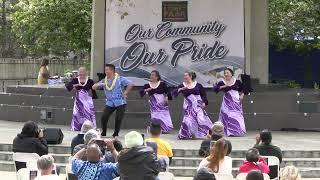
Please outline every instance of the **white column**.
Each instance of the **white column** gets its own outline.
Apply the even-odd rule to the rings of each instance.
[[[104,71],[104,43],[105,37],[104,33],[105,25],[105,0],[93,0],[92,7],[92,27],[91,48],[91,70],[90,75],[94,80],[98,80],[97,73],[100,73]]]
[[[252,15],[251,11],[252,5],[251,7],[252,0],[244,0],[244,18],[245,22],[244,27],[245,25],[245,71],[248,75],[249,74],[251,73],[250,69],[251,61],[251,13]]]

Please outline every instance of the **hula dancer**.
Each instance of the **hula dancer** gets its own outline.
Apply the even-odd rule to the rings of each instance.
[[[155,70],[151,72],[150,78],[150,82],[142,87],[139,92],[140,92],[140,96],[142,97],[146,94],[150,95],[149,96],[149,100],[151,117],[151,123],[156,124],[160,124],[161,126],[161,132],[166,134],[170,132],[173,128],[172,122],[169,110],[168,101],[172,99],[167,86],[165,82],[159,81],[161,80],[160,73]]]
[[[126,97],[127,99],[127,94],[130,92],[133,87],[133,85],[131,81],[130,81],[126,78],[118,75],[115,71],[115,66],[112,64],[106,64],[105,66],[105,70],[106,78],[100,81],[100,82],[93,85],[93,89],[103,89],[105,94],[106,102],[106,106],[105,108],[101,119],[102,131],[101,135],[106,136],[107,125],[109,118],[115,110],[116,112],[115,123],[115,127],[114,132],[112,136],[114,137],[119,136],[120,126],[121,128],[121,123],[125,113],[125,109],[127,102]]]

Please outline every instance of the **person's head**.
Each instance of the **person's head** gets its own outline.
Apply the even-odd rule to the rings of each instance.
[[[43,58],[40,65],[41,67],[46,66],[50,65],[49,64],[49,60],[47,58]]]
[[[22,129],[21,134],[22,136],[27,137],[38,137],[39,131],[38,125],[34,122],[33,121],[29,121],[25,123]]]
[[[221,160],[223,160],[227,153],[228,149],[228,145],[225,139],[222,138],[215,142],[213,147],[210,151],[210,156],[208,158],[209,163],[208,167],[214,171],[215,172],[219,172],[219,165]]]
[[[125,145],[128,149],[129,148],[140,146],[144,144],[144,141],[142,136],[141,133],[140,133],[136,131],[132,131],[128,133],[127,133],[124,138],[125,140]]]
[[[160,124],[152,123],[150,127],[150,133],[152,137],[159,137],[161,133],[161,125]]]
[[[50,155],[44,155],[40,157],[37,161],[37,167],[38,169],[41,173],[41,175],[49,175],[51,174],[53,169],[54,169],[54,158]]]
[[[89,131],[85,133],[84,138],[84,144],[88,144],[90,141],[90,140],[94,139],[98,139],[100,136],[99,137],[99,132],[93,129],[89,130]]]
[[[115,66],[112,64],[106,64],[105,67],[105,73],[107,77],[112,77],[115,73]]]
[[[150,75],[150,79],[152,82],[156,82],[161,80],[161,77],[159,71],[155,70],[153,70]]]
[[[260,158],[259,151],[255,148],[250,148],[246,153],[246,159],[248,162],[252,162],[255,163],[259,161],[259,156]]]
[[[185,72],[184,75],[184,82],[189,83],[195,81],[196,77],[196,73],[195,72],[187,71],[189,72]]]
[[[266,129],[260,132],[260,137],[263,144],[270,145],[272,140],[272,135],[270,131]]]
[[[87,76],[87,72],[85,67],[81,67],[78,69],[79,73],[79,77],[82,79],[86,78]]]
[[[225,79],[229,80],[233,77],[234,73],[232,69],[228,68],[227,67],[224,71],[224,75]]]
[[[231,154],[232,150],[232,146],[231,141],[227,140],[225,140],[227,144],[228,148],[226,155],[227,156],[229,156]]]
[[[281,168],[280,175],[280,179],[283,180],[301,180],[301,175],[298,168],[297,168],[293,166],[287,166],[282,169]]]
[[[202,168],[197,171],[193,179],[194,180],[216,180],[216,178],[213,171],[209,168],[205,167],[206,168]]]
[[[120,152],[123,148],[123,146],[121,142],[122,141],[117,140],[119,139],[114,139],[113,142],[113,146],[115,147],[116,151]]]
[[[96,144],[91,144],[88,146],[87,147],[86,153],[87,161],[95,163],[95,162],[99,162],[100,160],[101,155],[101,151],[98,145]]]
[[[221,121],[216,121],[213,125],[211,129],[211,134],[214,135],[214,134],[216,135],[220,135],[222,138],[224,135],[224,126]]]
[[[81,129],[81,133],[85,134],[86,133],[90,130],[93,129],[93,123],[91,121],[87,120],[82,124]]]
[[[257,170],[253,170],[249,172],[246,177],[246,180],[264,180],[264,177],[261,171]]]

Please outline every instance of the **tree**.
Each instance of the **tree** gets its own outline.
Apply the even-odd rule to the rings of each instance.
[[[271,46],[277,49],[289,49],[293,50],[300,55],[303,56],[304,62],[304,87],[312,87],[312,66],[310,60],[310,53],[316,49],[320,49],[320,0],[269,0],[269,41]]]
[[[22,0],[14,6],[15,10],[12,16],[13,24],[13,31],[21,45],[29,55],[47,55],[51,53],[58,55],[62,55],[66,51],[72,49],[83,51],[90,52],[91,22],[92,15],[91,11],[92,7],[92,0]]]

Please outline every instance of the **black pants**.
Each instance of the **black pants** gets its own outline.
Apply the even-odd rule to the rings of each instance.
[[[113,136],[118,136],[120,130],[121,124],[123,118],[125,113],[125,109],[126,105],[120,105],[122,106],[112,107],[106,106],[103,113],[101,120],[102,130],[102,136],[106,136],[107,125],[110,117],[115,110],[116,112],[115,123],[115,127],[114,131]]]

